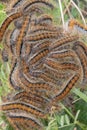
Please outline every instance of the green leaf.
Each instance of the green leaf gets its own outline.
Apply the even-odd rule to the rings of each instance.
[[[72,124],[59,128],[59,130],[74,130],[75,125],[73,124]]]
[[[79,101],[75,103],[75,109],[76,111],[80,110],[80,112],[78,116],[78,120],[82,123],[86,125],[87,125],[87,103],[85,101],[81,100],[79,100]]]
[[[73,90],[73,94],[74,93],[77,95],[86,102],[87,102],[87,95],[86,95],[79,90],[75,88],[73,88],[72,92]]]

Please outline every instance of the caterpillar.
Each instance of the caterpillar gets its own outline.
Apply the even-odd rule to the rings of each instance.
[[[51,76],[54,80],[63,79],[69,78],[71,74],[69,72],[67,75],[67,73],[63,71],[59,71],[58,69],[58,71],[53,69],[54,68],[48,67],[47,65],[43,67],[45,68],[43,70],[46,74]]]
[[[52,99],[50,103],[49,102],[49,107],[54,105],[55,107],[54,103],[55,105],[57,101],[58,103],[58,101],[63,99],[70,91],[75,85],[79,79],[80,77],[80,75],[79,74],[75,74],[71,77],[73,78],[70,78],[64,88],[64,89],[61,90],[60,93],[59,93],[52,97]]]
[[[20,33],[17,39],[16,48],[16,53],[17,57],[19,57],[21,52],[21,45],[23,41],[23,38],[26,33],[27,28],[30,20],[30,17],[28,16],[26,16],[24,20],[24,22],[20,31]]]
[[[58,37],[62,35],[61,34],[60,32],[51,32],[47,33],[49,32],[42,33],[38,33],[38,32],[35,34],[27,36],[24,38],[24,42],[28,42],[27,41],[31,43],[34,43],[41,40],[46,41],[54,39],[58,39]]]
[[[34,25],[31,29],[29,33],[30,34],[32,34],[36,32],[52,32],[50,31],[54,32],[61,31],[59,32],[63,31],[60,29],[59,31],[58,28],[56,26],[46,25],[48,26],[42,25]]]
[[[48,49],[44,49],[38,53],[29,60],[29,65],[32,66],[36,64],[36,62],[40,61],[42,58],[46,57],[49,52],[49,50]]]
[[[49,58],[50,59],[47,59],[45,60],[45,64],[52,68],[54,68],[55,70],[62,69],[60,70],[65,70],[69,69],[75,71],[79,70],[79,66],[73,63],[59,63]]]
[[[21,49],[21,57],[25,59],[28,59],[31,53],[32,49],[32,45],[27,43],[23,43]]]
[[[38,93],[32,92],[30,91],[28,94],[26,91],[22,91],[17,93],[13,96],[13,100],[16,101],[14,100],[19,100],[27,96],[28,97],[29,97],[34,101],[41,104],[45,104],[44,105],[48,103],[49,101],[50,100],[44,97],[39,95]]]
[[[86,59],[87,56],[86,56],[82,47],[78,45],[75,45],[73,48],[77,54],[81,63],[81,64],[83,71],[83,83],[87,78],[87,68],[86,70],[87,64],[87,57]]]
[[[28,10],[29,9],[23,10],[24,15],[25,14],[33,15],[31,14],[34,13],[43,14],[43,10],[42,10],[37,6],[33,5],[32,8],[31,8]]]
[[[12,111],[16,110],[20,110],[24,111],[28,113],[34,114],[36,116],[40,117],[44,117],[45,112],[40,109],[36,107],[31,105],[32,104],[27,103],[29,104],[21,102],[20,103],[18,102],[12,102],[10,103],[6,103],[1,105],[1,110],[4,111],[11,111],[12,109]]]
[[[64,50],[60,51],[56,51],[51,53],[49,57],[52,58],[57,58],[55,59],[60,58],[71,57],[75,58],[73,57],[76,57],[76,53],[75,55],[74,51],[70,50]]]
[[[24,0],[13,0],[15,1],[10,1],[10,3],[9,1],[10,7],[7,8],[7,11],[9,11],[18,6],[21,5]],[[10,9],[9,10],[9,8],[10,8]]]
[[[61,46],[66,45],[70,43],[71,45],[78,40],[79,36],[77,35],[72,36],[74,35],[70,36],[66,36],[59,39],[55,42],[53,43],[52,44],[49,48],[49,50],[53,50],[56,49]],[[55,44],[54,45],[54,43],[55,43]]]
[[[38,129],[43,126],[41,122],[37,119],[36,118],[29,115],[30,114],[26,114],[20,113],[21,114],[17,113],[16,114],[14,113],[10,113],[9,115],[8,113],[8,117],[14,122],[14,124],[18,122],[18,124],[16,125],[21,126],[20,123],[22,123],[22,125],[25,124],[24,127],[25,125],[25,129],[33,128],[37,128]],[[31,123],[31,127],[30,125]]]
[[[25,10],[28,8],[29,11],[30,7],[31,9],[33,5],[37,6],[41,6],[40,7],[45,5],[46,8],[46,6],[52,9],[54,8],[54,6],[46,0],[32,0],[30,1],[26,1],[23,5],[24,8],[22,9]]]
[[[14,78],[14,73],[16,69],[17,65],[17,60],[15,60],[14,59],[13,64],[9,77],[9,83],[15,90],[19,90],[20,89],[18,85],[14,83],[16,82]]]
[[[70,21],[69,19],[68,26],[70,29],[74,29],[74,27],[77,31],[82,33],[83,34],[87,34],[87,26],[86,26],[82,24],[78,21],[74,19],[71,19]]]
[[[38,90],[43,90],[43,89],[47,91],[48,89],[49,91],[49,92],[53,90],[53,87],[52,86],[48,84],[43,82],[41,83],[42,82],[33,83],[27,80],[26,78],[26,81],[23,75],[21,75],[20,78],[22,83],[26,85],[24,86],[28,88],[27,89],[35,90],[33,89]]]
[[[49,48],[49,45],[52,44],[48,41],[40,43],[36,44],[38,45],[33,46],[32,51],[34,53],[38,52],[40,50],[47,48]]]
[[[2,24],[0,28],[0,41],[2,41],[4,34],[6,31],[11,22],[12,22],[16,19],[22,17],[22,12],[17,12],[13,14],[6,18],[4,22]]]
[[[48,113],[47,108],[52,106],[52,105],[56,106],[57,102],[63,99],[67,96],[71,89],[78,83],[83,83],[86,81],[87,73],[86,69],[87,63],[86,59],[87,53],[87,48],[85,44],[81,42],[79,38],[79,34],[73,34],[73,32],[63,32],[65,31],[62,27],[58,27],[53,25],[53,20],[51,16],[44,14],[44,10],[40,7],[46,6],[53,10],[54,6],[46,0],[33,0],[29,1],[25,0],[15,0],[11,6],[10,12],[12,12],[3,23],[0,29],[0,40],[3,40],[5,33],[9,26],[13,21],[14,25],[14,28],[4,39],[7,45],[10,49],[12,53],[13,59],[11,59],[13,65],[10,74],[9,81],[14,90],[15,89],[16,93],[9,97],[12,99],[7,98],[8,102],[0,105],[0,110],[4,112],[14,128],[17,130],[27,129],[26,130],[37,128],[36,129],[42,130],[44,125],[40,122],[40,118],[45,118]],[[69,27],[74,26],[78,28],[80,27],[83,31],[87,31],[87,29],[77,23],[73,22],[72,24],[68,25]],[[79,79],[83,77],[83,80]]]
[[[35,23],[35,25],[39,25],[37,24],[41,25],[45,25],[48,24],[46,25],[52,24],[52,20],[53,21],[51,16],[45,14],[40,16],[39,16]]]

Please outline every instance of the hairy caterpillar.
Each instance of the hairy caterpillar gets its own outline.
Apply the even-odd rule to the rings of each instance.
[[[50,67],[56,69],[54,70],[62,69],[60,70],[65,70],[69,69],[75,71],[79,70],[79,66],[73,63],[59,63],[49,58],[49,59],[46,60],[45,63],[47,65]]]
[[[48,49],[44,49],[38,53],[29,60],[29,65],[33,66],[33,65],[37,64],[35,63],[39,61],[43,58],[46,57],[49,52],[49,50]]]
[[[28,7],[28,11],[30,7],[31,9],[34,4],[36,7],[36,5],[42,7],[40,6],[44,6],[44,4],[46,8],[46,6],[52,9],[54,8],[54,6],[46,0],[32,0],[30,1],[25,1],[24,5],[22,6],[24,6],[23,10],[26,10]]]
[[[54,105],[55,106],[57,101],[62,100],[70,91],[75,85],[79,79],[80,75],[79,77],[79,74],[74,74],[70,80],[69,78],[69,80],[65,86],[64,89],[63,88],[60,92],[60,93],[54,95],[56,96],[53,96],[51,101],[49,105],[49,106],[53,106]]]
[[[21,103],[17,102],[10,102],[12,103],[7,103],[6,105],[6,103],[1,105],[1,110],[4,111],[9,111],[13,110],[11,111],[17,110],[21,110],[35,115],[36,116],[40,117],[44,117],[45,112],[38,108],[32,105],[26,103],[20,102]]]
[[[30,17],[28,16],[26,16],[24,20],[24,22],[20,31],[20,33],[17,39],[16,48],[16,53],[18,58],[20,55],[21,49],[21,45],[23,41],[23,38],[26,33],[27,28],[29,23]]]
[[[28,36],[30,37],[26,36],[24,39],[24,41],[27,42],[27,41],[31,43],[34,43],[41,40],[46,41],[54,39],[58,39],[58,37],[62,35],[61,34],[60,32],[50,32],[40,33],[36,32],[35,34]]]
[[[79,32],[83,34],[87,34],[87,26],[86,26],[82,24],[77,20],[75,19],[71,19],[70,21],[69,19],[68,26],[71,30],[75,30],[74,29],[78,31],[78,34]]]
[[[79,36],[77,35],[72,36],[74,35],[70,36],[66,36],[59,39],[55,42],[55,44],[52,43],[52,44],[49,49],[52,50],[56,49],[61,46],[66,45],[70,43],[71,45],[78,40]]]
[[[6,19],[3,23],[0,28],[0,42],[3,38],[3,36],[11,22],[12,22],[16,19],[20,17],[22,17],[22,12],[17,12],[15,13],[14,13],[8,17]]]
[[[20,125],[20,122],[22,125],[25,124],[24,126],[25,126],[25,129],[29,129],[29,128],[36,128],[39,129],[39,127],[41,127],[43,126],[42,123],[38,120],[36,118],[29,115],[29,114],[24,114],[20,112],[20,114],[19,113],[10,113],[7,116],[14,122],[14,124],[16,124],[18,127],[19,128],[21,125]],[[31,127],[30,124],[31,124]],[[21,128],[20,129],[21,129]],[[19,129],[18,130],[19,130]]]

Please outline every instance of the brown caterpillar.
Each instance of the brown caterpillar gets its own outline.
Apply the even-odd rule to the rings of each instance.
[[[27,14],[33,15],[31,14],[34,13],[43,14],[43,11],[37,6],[33,5],[32,8],[31,8],[28,10],[29,9],[23,10],[24,15]]]
[[[35,25],[39,25],[37,24],[42,25],[43,25],[46,24],[44,25],[48,24],[46,25],[52,24],[52,17],[48,15],[44,14],[44,15],[39,16],[35,23]]]
[[[72,29],[76,28],[77,31],[83,33],[83,34],[87,34],[87,26],[86,26],[82,24],[78,21],[74,19],[70,19],[72,20],[69,20],[68,25],[70,29]]]
[[[46,0],[32,0],[30,1],[26,1],[23,6],[24,7],[23,10],[26,10],[28,7],[28,11],[31,7],[32,8],[33,5],[37,6],[41,6],[40,7],[45,5],[46,8],[46,6],[52,9],[54,8],[54,6]]]
[[[43,32],[41,31],[46,32],[55,32],[59,31],[62,32],[62,29],[58,29],[56,26],[50,25],[45,26],[41,25],[34,25],[31,29],[29,33],[32,34],[36,32]]]
[[[76,57],[76,53],[75,55],[74,51],[70,50],[65,50],[61,51],[56,51],[51,53],[49,57],[52,58],[57,58],[55,59],[60,58],[71,57],[75,58],[73,57]]]
[[[23,43],[22,47],[21,48],[21,57],[27,59],[28,59],[32,50],[32,45],[27,43]]]
[[[77,44],[77,46],[76,44],[73,48],[77,54],[81,63],[81,64],[83,71],[83,83],[87,78],[87,57],[85,53],[84,52],[83,48]]]
[[[46,104],[44,103],[48,103],[49,100],[41,96],[37,93],[33,93],[31,90],[28,94],[26,91],[21,91],[23,92],[19,92],[14,95],[13,100],[17,100],[26,96],[28,96],[32,98],[34,100],[36,100],[36,102],[40,102]]]
[[[22,12],[17,12],[13,14],[6,18],[6,19],[3,23],[0,28],[0,41],[2,41],[4,34],[6,31],[11,22],[12,22],[16,19],[22,17]]]
[[[10,5],[7,9],[7,11],[10,11],[11,9],[11,12],[13,8],[21,4],[22,4],[23,0],[15,0],[13,1],[9,1],[9,5]]]
[[[65,70],[69,69],[75,71],[79,70],[79,66],[73,63],[59,63],[53,60],[49,59],[47,59],[46,61],[45,59],[45,64],[52,68],[56,70],[61,69],[61,70]]]
[[[15,101],[19,101],[23,102],[28,103],[39,108],[42,108],[42,110],[45,105],[46,107],[46,103],[47,104],[49,100],[37,94],[30,92],[29,93],[25,92],[20,92],[16,94],[12,99]]]
[[[76,42],[75,43],[76,46],[80,46],[83,50],[87,57],[87,48],[86,44],[82,43],[84,42],[78,41]]]
[[[62,38],[61,38],[54,43],[53,42],[49,49],[52,50],[53,50],[63,45],[69,44],[70,42],[71,46],[73,41],[73,43],[77,41],[79,37],[77,36],[79,35],[75,35],[73,36],[66,36]]]
[[[21,52],[21,48],[23,40],[23,38],[26,33],[27,28],[29,23],[30,17],[28,16],[26,16],[23,23],[22,27],[20,31],[20,33],[17,39],[16,47],[16,51],[17,57],[19,57]]]
[[[26,104],[28,103],[19,102],[21,103],[17,102],[10,102],[12,103],[2,104],[1,106],[1,110],[4,111],[11,111],[12,109],[12,111],[16,110],[20,110],[24,111],[28,113],[34,114],[36,116],[40,117],[44,117],[45,112],[38,108],[29,104],[30,103]]]
[[[20,73],[19,70],[15,68],[16,67],[17,65],[17,63],[16,63],[14,68],[13,68],[13,72],[12,70],[10,77],[10,81],[12,85],[15,89],[19,89],[21,86],[21,89],[23,89],[28,92],[31,90],[34,91],[38,90],[39,87],[39,90],[43,90],[43,89],[51,91],[50,90],[52,91],[52,86],[46,83],[40,82],[41,81],[34,83],[36,82],[32,82],[30,81],[26,78],[25,78],[24,74],[26,75],[28,73],[26,69],[26,68],[21,69]],[[17,70],[14,71],[14,70],[15,69]],[[24,73],[25,71],[27,73]],[[14,81],[15,79],[15,83]],[[24,69],[26,70],[23,70]]]
[[[60,91],[60,93],[57,94],[54,97],[53,96],[51,102],[50,102],[50,105],[49,105],[50,107],[54,105],[55,106],[58,101],[62,100],[70,91],[75,85],[76,84],[80,77],[79,74],[76,74],[72,76],[72,78],[71,79],[70,78],[66,85],[65,85],[64,89]],[[55,104],[55,105],[54,104]]]
[[[24,78],[25,77],[21,74],[20,78],[22,83],[26,85],[25,86],[26,88],[34,91],[35,90],[43,90],[43,89],[50,92],[51,91],[53,90],[53,87],[50,85],[46,83],[42,82],[33,83]]]
[[[48,41],[40,43],[39,43],[32,48],[32,52],[35,53],[39,51],[40,50],[47,48],[49,48],[49,45],[52,44]]]
[[[59,71],[53,69],[53,68],[46,66],[45,66],[43,70],[47,75],[49,75],[55,80],[69,78],[70,77],[70,73],[66,74],[68,73],[61,71],[57,70]]]
[[[40,121],[39,122],[37,118],[36,120],[36,118],[29,115],[30,114],[26,114],[20,113],[21,114],[17,113],[10,113],[9,115],[8,113],[8,117],[15,123],[13,124],[17,123],[18,126],[22,126],[20,124],[21,122],[23,126],[25,126],[25,129],[33,128],[37,128],[38,129],[42,127],[43,126]],[[25,125],[23,125],[24,123]],[[30,124],[31,124],[31,125],[30,126]]]
[[[6,114],[7,119],[12,126],[15,130],[20,130],[20,128],[18,126],[18,124],[17,126],[15,122],[14,124],[14,121],[7,115]]]
[[[49,32],[42,33],[38,33],[38,32],[32,35],[28,36],[27,35],[24,39],[24,42],[28,42],[27,41],[31,43],[32,43],[42,40],[46,41],[54,39],[57,39],[60,35],[61,37],[61,33],[59,32],[51,32],[47,33]]]
[[[32,65],[30,66],[37,64],[35,63],[39,61],[43,58],[46,57],[49,52],[49,50],[48,49],[44,49],[38,53],[34,56],[32,56],[34,57],[30,59],[29,64],[30,65]]]

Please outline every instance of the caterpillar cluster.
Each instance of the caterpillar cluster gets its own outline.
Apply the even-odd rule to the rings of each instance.
[[[42,118],[46,118],[46,116],[50,111],[52,106],[57,107],[59,101],[63,99],[70,91],[73,87],[79,84],[87,84],[87,48],[85,44],[81,42],[78,35],[66,32],[65,34],[63,29],[59,27],[54,25],[52,19],[49,15],[45,14],[44,10],[41,9],[41,7],[46,7],[52,10],[54,7],[49,1],[45,0],[29,0],[31,1],[23,0],[14,0],[11,5],[9,13],[10,13],[0,28],[0,41],[5,42],[5,49],[8,48],[11,56],[9,58],[13,65],[9,77],[9,81],[11,86],[16,91],[9,99],[7,96],[7,101],[0,105],[1,110],[6,114],[7,118],[14,128],[16,130],[35,130],[33,129],[42,130],[43,126],[40,119]],[[12,23],[14,24],[14,28],[10,31],[8,27]],[[4,61],[7,61],[6,56]]]

